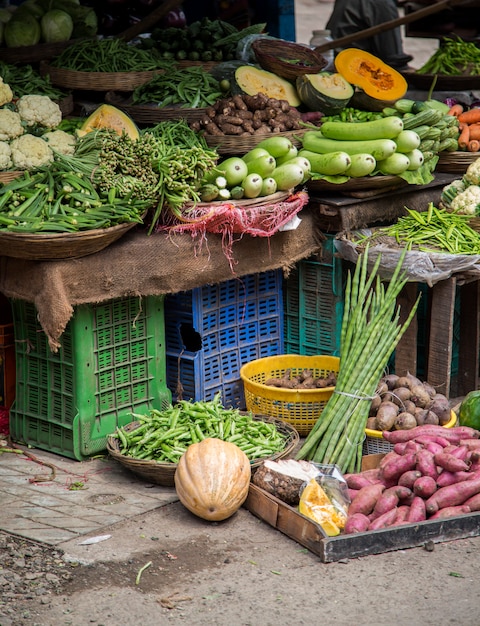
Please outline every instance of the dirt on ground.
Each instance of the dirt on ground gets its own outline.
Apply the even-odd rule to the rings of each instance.
[[[212,523],[196,518],[177,502],[103,530],[108,539],[92,545],[82,545],[79,539],[54,548],[0,533],[0,626],[156,626],[164,624],[188,624],[194,626],[279,626],[323,624],[379,626],[383,624],[437,626],[450,625],[479,626],[480,598],[478,593],[480,537],[464,539],[325,564],[318,557],[243,509],[224,522]]]

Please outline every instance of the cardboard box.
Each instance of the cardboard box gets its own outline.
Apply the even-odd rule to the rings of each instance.
[[[439,543],[445,541],[472,537],[480,535],[480,512],[472,513],[452,518],[403,525],[392,528],[334,537],[328,537],[320,526],[313,521],[299,513],[297,509],[285,503],[262,489],[251,483],[248,496],[243,506],[253,514],[320,557],[321,561],[325,563],[425,545],[428,542]],[[376,466],[383,455],[363,456],[362,470]]]

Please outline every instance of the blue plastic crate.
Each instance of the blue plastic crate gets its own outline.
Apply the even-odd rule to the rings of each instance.
[[[116,299],[105,303],[77,306],[61,338],[62,347],[55,353],[51,352],[47,338],[39,323],[34,305],[24,301],[13,301],[12,305],[16,345],[16,397],[10,412],[10,432],[14,440],[80,460],[106,449],[106,439],[116,428],[132,421],[132,412],[143,413],[152,408],[160,409],[171,401],[171,395],[166,385],[165,337],[164,328],[164,296],[158,297]]]
[[[187,400],[211,400],[219,391],[224,405],[244,409],[245,403],[240,371],[242,365],[252,360],[284,353],[282,275],[281,269],[251,275],[166,296],[165,301],[165,319],[167,383],[175,401],[180,397]]]
[[[322,243],[322,251],[320,256],[300,261],[285,281],[284,288],[284,297],[285,349],[286,353],[306,355],[325,355],[340,356],[340,338],[344,304],[344,282],[342,260],[335,256],[334,237],[327,235],[326,241]]]

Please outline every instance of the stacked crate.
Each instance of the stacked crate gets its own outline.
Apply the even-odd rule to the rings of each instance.
[[[118,427],[133,421],[132,413],[146,413],[151,407],[160,409],[171,401],[171,395],[166,385],[164,297],[146,297],[142,299],[133,297],[92,305],[77,306],[61,338],[62,347],[55,354],[50,350],[47,337],[40,327],[34,305],[24,301],[12,301],[15,338],[17,375],[15,400],[10,411],[10,431],[13,440],[80,460],[105,450],[107,437]]]

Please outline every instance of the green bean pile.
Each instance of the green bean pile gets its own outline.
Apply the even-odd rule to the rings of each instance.
[[[24,65],[18,66],[0,61],[0,76],[6,84],[9,84],[13,91],[16,98],[19,98],[24,95],[34,94],[38,94],[50,97],[53,100],[60,100],[68,96],[67,92],[52,85],[49,76],[41,76],[38,70],[34,69],[31,65]]]
[[[134,419],[141,425],[130,431],[124,427],[118,428],[113,435],[119,440],[120,452],[126,456],[138,459],[177,463],[189,445],[210,437],[224,440],[235,444],[246,454],[250,461],[271,456],[283,450],[286,444],[286,436],[277,429],[274,423],[254,419],[252,415],[233,408],[229,409],[222,407],[218,393],[212,401],[181,401],[162,411],[152,409],[149,414],[133,414]]]
[[[417,70],[417,74],[435,74],[455,76],[463,75],[466,76],[477,76],[480,72],[480,51],[475,42],[466,42],[459,38],[455,39],[450,39],[446,38],[441,45],[422,67]]]
[[[157,103],[160,108],[170,107],[174,105],[179,105],[183,108],[199,108],[213,105],[222,95],[218,81],[200,66],[194,66],[186,68],[172,70],[163,74],[157,74],[148,82],[134,89],[132,96],[133,104]]]
[[[476,255],[480,254],[480,234],[468,225],[471,216],[462,214],[450,213],[444,209],[436,208],[433,203],[429,203],[428,210],[423,212],[407,209],[408,215],[399,218],[395,224],[378,230],[376,234],[384,234],[394,237],[397,242],[410,250],[415,245],[416,249],[425,252],[435,252],[444,251],[453,254]]]
[[[130,44],[119,38],[105,38],[94,40],[83,40],[69,46],[51,61],[51,66],[75,71],[94,72],[122,72],[151,71],[159,69],[168,69],[172,67],[172,63],[161,58],[155,50],[146,50],[139,46]]]

